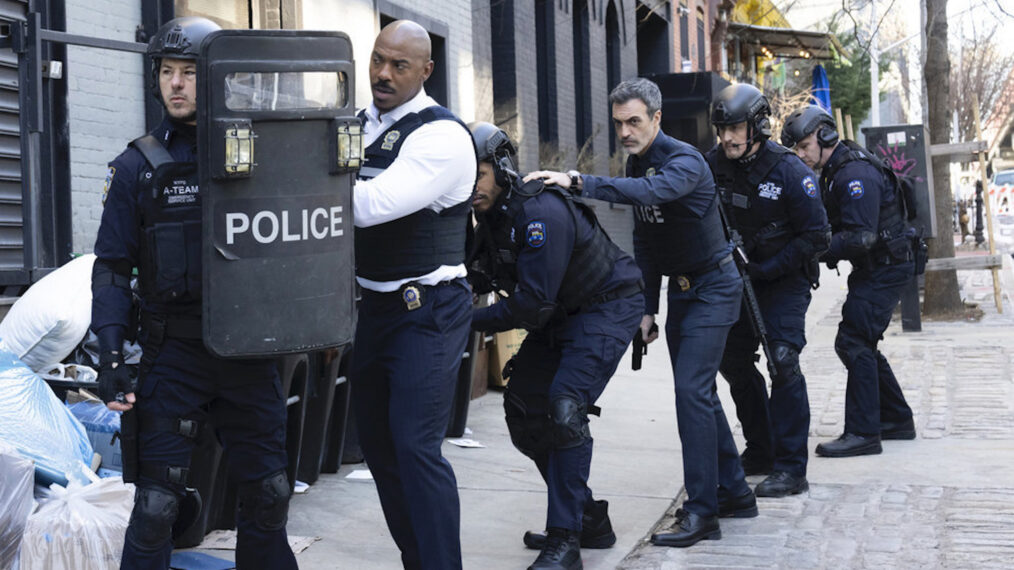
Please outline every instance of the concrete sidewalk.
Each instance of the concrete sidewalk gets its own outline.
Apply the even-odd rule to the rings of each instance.
[[[582,551],[585,568],[769,567],[774,568],[977,568],[1014,566],[1014,461],[1014,317],[996,314],[988,272],[962,272],[964,298],[981,301],[986,315],[982,321],[970,323],[923,322],[923,333],[902,333],[896,320],[882,345],[915,412],[918,440],[885,442],[883,455],[841,459],[810,457],[810,493],[785,499],[761,499],[758,519],[722,520],[723,538],[682,549],[654,547],[644,541],[655,528],[669,525],[673,502],[683,487],[669,358],[661,341],[650,346],[641,372],[631,372],[629,353],[601,399],[602,417],[591,419],[595,450],[590,483],[597,497],[607,499],[618,541],[614,549]],[[471,450],[444,443],[444,454],[456,469],[461,499],[461,537],[465,569],[526,568],[538,554],[521,545],[523,531],[542,527],[546,505],[545,488],[533,464],[512,447],[504,422],[500,393],[492,392],[471,403],[468,423],[472,437],[487,447]],[[343,466],[338,474],[326,475],[291,503],[289,534],[322,538],[296,557],[303,569],[401,568],[399,554],[387,531],[372,481],[354,481],[345,477],[363,464]],[[826,271],[808,314],[808,343],[801,362],[808,384],[812,414],[810,446],[835,437],[842,431],[845,373],[832,347],[845,290],[845,276]],[[743,444],[725,381],[719,378],[719,390],[739,445]]]

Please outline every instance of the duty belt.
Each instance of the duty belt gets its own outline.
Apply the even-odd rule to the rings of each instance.
[[[160,344],[165,338],[202,339],[202,323],[200,317],[176,315],[155,314],[142,311],[141,320],[141,328],[146,331],[153,343]]]
[[[686,291],[690,289],[694,281],[705,275],[722,267],[733,261],[733,255],[730,253],[719,261],[715,263],[706,265],[693,271],[674,274],[671,277],[675,279],[681,291]]]

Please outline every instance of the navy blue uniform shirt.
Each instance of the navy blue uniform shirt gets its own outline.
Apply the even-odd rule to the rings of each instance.
[[[97,258],[113,262],[127,261],[131,267],[138,267],[140,242],[143,235],[140,204],[140,193],[145,176],[151,173],[151,169],[141,152],[131,146],[109,163],[104,201],[104,208],[94,250]],[[101,287],[93,301],[92,330],[101,337],[107,337],[112,331],[101,332],[108,327],[118,327],[118,333],[121,340],[129,325],[132,300],[130,292],[119,287]],[[196,162],[196,126],[179,124],[166,118],[151,134],[167,148],[171,156],[178,162]],[[174,310],[163,307],[144,306],[148,310],[168,312],[181,312],[179,306]]]
[[[825,190],[825,200],[833,231],[830,249],[827,255],[829,260],[847,259],[844,232],[869,232],[877,235],[880,209],[898,199],[896,191],[888,182],[884,174],[875,166],[864,160],[853,160],[846,163],[837,171]],[[850,151],[844,144],[838,144],[827,163],[832,163],[842,154]]]
[[[626,178],[601,177],[586,175],[582,177],[582,196],[642,207],[651,207],[672,202],[676,202],[697,218],[704,216],[715,197],[715,186],[711,170],[701,154],[693,147],[659,131],[656,137],[643,156],[633,155],[628,158]],[[654,314],[658,312],[662,273],[652,258],[651,248],[635,224],[633,239],[635,259],[642,272],[645,286],[646,314]],[[731,244],[707,263],[714,263],[725,257],[733,249]]]
[[[513,313],[517,311],[532,312],[545,305],[557,303],[559,291],[579,234],[584,242],[591,238],[592,232],[599,231],[594,224],[577,210],[577,224],[563,198],[554,192],[547,190],[533,197],[526,199],[518,215],[512,220],[502,220],[510,225],[511,238],[519,247],[517,258],[517,288],[511,293],[512,303],[501,302],[475,311],[472,326],[474,330],[499,331],[517,328],[524,322],[534,322],[534,318]],[[641,278],[640,272],[628,254],[617,259],[610,277],[596,290],[595,295],[606,293],[626,284],[635,283]]]

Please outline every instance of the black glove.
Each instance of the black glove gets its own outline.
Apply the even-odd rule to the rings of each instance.
[[[134,392],[134,383],[128,366],[123,363],[122,355],[116,351],[100,354],[100,368],[98,373],[99,395],[105,404],[114,401],[125,402],[123,395]]]

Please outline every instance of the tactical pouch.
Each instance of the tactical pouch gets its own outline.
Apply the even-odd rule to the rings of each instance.
[[[751,259],[758,261],[763,261],[772,258],[788,245],[792,238],[791,228],[784,224],[768,225],[759,231],[754,238],[754,246],[751,253]]]
[[[892,263],[902,263],[911,260],[912,251],[910,238],[906,235],[902,235],[886,242],[885,245],[889,256]]]
[[[924,274],[928,259],[928,247],[920,232],[912,237],[912,250],[914,255],[915,269],[914,274],[918,276]]]
[[[122,462],[122,475],[124,483],[133,483],[137,481],[139,473],[138,452],[138,432],[137,413],[135,408],[121,413],[119,434]]]

